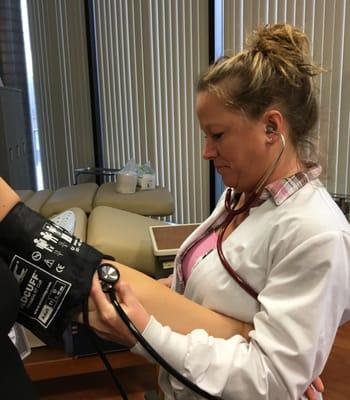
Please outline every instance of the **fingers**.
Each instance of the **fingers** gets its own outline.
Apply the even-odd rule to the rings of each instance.
[[[125,282],[119,281],[116,288],[121,305],[123,309],[126,313],[130,319],[140,332],[143,332],[150,318],[150,316],[146,310],[142,305],[136,296],[129,284]]]
[[[96,312],[92,312],[90,323],[93,328],[101,332],[105,335],[111,335],[115,341],[128,346],[132,346],[136,343],[136,339],[126,326],[103,291],[102,291],[99,280],[97,275],[95,274],[93,278],[91,290],[91,298],[96,306]],[[125,312],[136,327],[142,332],[148,323],[150,316],[138,300],[128,283],[119,281],[115,287],[121,307],[123,308]],[[93,321],[95,317],[97,321]]]
[[[321,381],[320,377],[318,377],[312,382],[314,383],[312,383],[314,387],[317,391],[322,393],[323,391],[324,393],[324,386],[322,380]]]
[[[102,290],[99,279],[97,274],[95,274],[92,281],[91,292],[91,296],[92,302],[90,303],[96,306],[97,310],[101,312],[107,309],[111,306],[105,294]]]
[[[307,400],[317,400],[315,392],[312,386],[310,384],[305,392],[305,396],[309,399]]]
[[[83,314],[80,312],[78,313],[74,315],[73,314],[72,320],[74,321],[82,324],[83,322]]]
[[[90,296],[88,299],[88,310],[89,312],[94,311],[96,311],[96,306],[94,302]]]
[[[113,341],[115,342],[116,341],[114,336],[107,333],[96,328],[95,327],[94,332],[95,334],[102,339],[105,340],[113,342]]]
[[[129,284],[125,282],[119,281],[115,287],[116,291],[117,291],[118,297],[121,303],[125,305],[126,307],[130,307],[138,303],[138,301],[132,289]]]
[[[313,382],[311,386],[310,384],[305,392],[305,396],[309,399],[307,400],[317,400],[316,391],[321,392],[321,393],[324,392],[324,386],[322,381],[318,376]]]

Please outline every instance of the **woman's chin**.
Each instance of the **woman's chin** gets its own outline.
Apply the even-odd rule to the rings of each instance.
[[[230,187],[231,188],[237,193],[241,193],[246,191],[246,188],[242,187],[235,181],[228,179],[227,180],[223,179],[223,182],[226,187]]]
[[[222,179],[225,186],[228,187],[229,187],[235,190],[235,191],[238,190],[236,183],[231,180],[227,179],[229,180],[222,178],[224,179]]]

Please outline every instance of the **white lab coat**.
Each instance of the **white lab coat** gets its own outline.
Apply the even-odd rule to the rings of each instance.
[[[339,325],[350,319],[350,227],[344,216],[321,184],[318,180],[307,184],[277,207],[271,198],[258,207],[251,209],[250,214],[223,243],[223,250],[230,264],[259,294],[259,304],[241,289],[223,268],[215,250],[196,263],[185,289],[184,296],[209,308],[237,319],[253,323],[255,328],[250,334],[249,343],[238,334],[227,340],[210,337],[204,330],[196,330],[187,335],[181,335],[162,325],[152,317],[144,332],[144,336],[168,362],[203,389],[224,399],[243,400],[275,399],[279,400],[300,399],[309,383],[322,372],[328,357]],[[168,399],[185,399],[200,398],[162,370],[160,377],[160,384]],[[185,242],[178,253],[176,262],[179,269],[184,250],[208,228],[219,221],[226,214],[223,197],[212,214]],[[145,355],[138,343],[132,351]],[[183,290],[179,278],[175,284],[178,291]]]

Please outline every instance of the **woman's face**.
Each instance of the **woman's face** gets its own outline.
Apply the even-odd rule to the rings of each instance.
[[[250,192],[254,190],[258,182],[270,164],[271,156],[267,143],[266,136],[266,124],[262,118],[257,120],[250,120],[241,113],[230,110],[224,106],[220,100],[214,95],[208,92],[198,92],[196,108],[199,121],[201,128],[205,135],[205,141],[203,153],[203,157],[207,160],[213,160],[216,170],[222,177],[223,181],[226,186],[232,187],[239,192]]]

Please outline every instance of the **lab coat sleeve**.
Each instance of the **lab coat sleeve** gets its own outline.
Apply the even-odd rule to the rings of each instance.
[[[327,232],[310,238],[290,251],[288,255],[277,261],[269,272],[265,286],[258,296],[262,309],[255,315],[254,322],[255,330],[251,332],[251,339],[248,344],[239,334],[227,340],[210,337],[204,330],[196,330],[187,335],[181,335],[162,325],[152,317],[143,335],[170,364],[203,389],[224,399],[233,399],[237,400],[260,399],[300,399],[307,385],[320,374],[327,360],[338,326],[344,317],[344,313],[349,307],[350,271],[349,267],[350,249],[350,238],[348,233],[336,232]],[[173,378],[163,373],[160,383],[164,391],[169,394],[176,393],[176,398],[198,398]],[[137,345],[134,352],[144,353]]]

